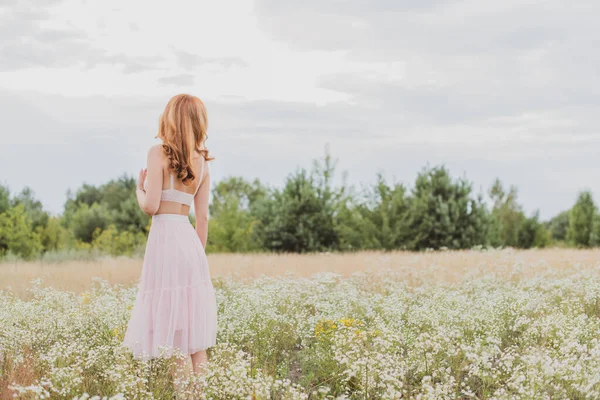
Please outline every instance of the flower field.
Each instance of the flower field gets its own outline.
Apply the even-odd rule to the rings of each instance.
[[[215,277],[219,308],[218,345],[210,350],[207,374],[182,384],[193,398],[234,399],[600,399],[600,271],[597,263],[566,263],[562,269],[540,263],[490,264],[474,266],[459,282],[428,280],[440,267],[414,268],[410,271],[412,284],[407,283],[407,270],[379,269],[345,275],[328,272],[305,277],[265,276],[249,280]],[[171,399],[175,394],[167,360],[134,361],[126,349],[120,347],[136,292],[135,285],[112,285],[97,277],[90,289],[80,293],[47,287],[40,281],[31,281],[27,297],[4,290],[0,292],[0,399],[88,399],[98,396],[116,399]]]

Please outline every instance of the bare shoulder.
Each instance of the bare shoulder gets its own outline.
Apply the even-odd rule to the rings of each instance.
[[[147,155],[148,161],[149,162],[151,162],[162,165],[164,161],[164,152],[162,148],[162,144],[156,144],[149,147]]]
[[[153,154],[153,155],[157,154],[161,155],[163,151],[162,146],[162,144],[155,144],[151,146],[150,146],[148,150],[148,155]]]
[[[162,159],[164,153],[162,148],[162,144],[156,144],[149,147],[148,152],[148,158],[158,159]]]

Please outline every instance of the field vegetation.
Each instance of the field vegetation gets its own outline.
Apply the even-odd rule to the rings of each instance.
[[[547,250],[507,251],[468,251],[417,253],[403,252],[370,252],[347,254],[291,255],[210,255],[209,260],[217,292],[219,311],[218,345],[210,350],[207,374],[179,384],[195,398],[234,399],[589,399],[600,398],[600,252],[596,250]],[[0,398],[34,399],[83,399],[93,396],[134,399],[171,399],[175,388],[168,371],[169,360],[136,361],[120,346],[136,292],[141,259],[107,259],[88,262],[1,264],[0,325]]]

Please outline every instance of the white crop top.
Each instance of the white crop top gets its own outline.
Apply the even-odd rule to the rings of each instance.
[[[191,205],[196,194],[202,182],[205,160],[203,160],[201,167],[200,178],[200,182],[197,187],[193,194],[178,190],[174,188],[174,177],[172,172],[169,173],[170,179],[170,188],[162,190],[161,195],[161,201],[168,201],[180,203],[189,206]],[[146,189],[147,177],[144,182],[144,189]]]

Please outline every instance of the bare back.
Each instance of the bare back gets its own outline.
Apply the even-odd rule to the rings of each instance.
[[[206,167],[207,163],[202,155],[196,152],[195,151],[192,160],[193,170],[195,174],[195,179],[187,186],[183,184],[180,180],[174,177],[173,182],[173,188],[180,191],[193,195],[196,193],[199,186],[208,172]],[[163,214],[167,213],[172,214],[179,214],[188,215],[190,211],[190,206],[184,204],[171,201],[162,201],[161,199],[157,214]],[[163,156],[162,170],[163,180],[163,190],[170,189],[170,175],[171,171],[168,168],[168,158]],[[201,172],[204,173],[202,177],[200,176]],[[203,163],[205,164],[203,169]]]

